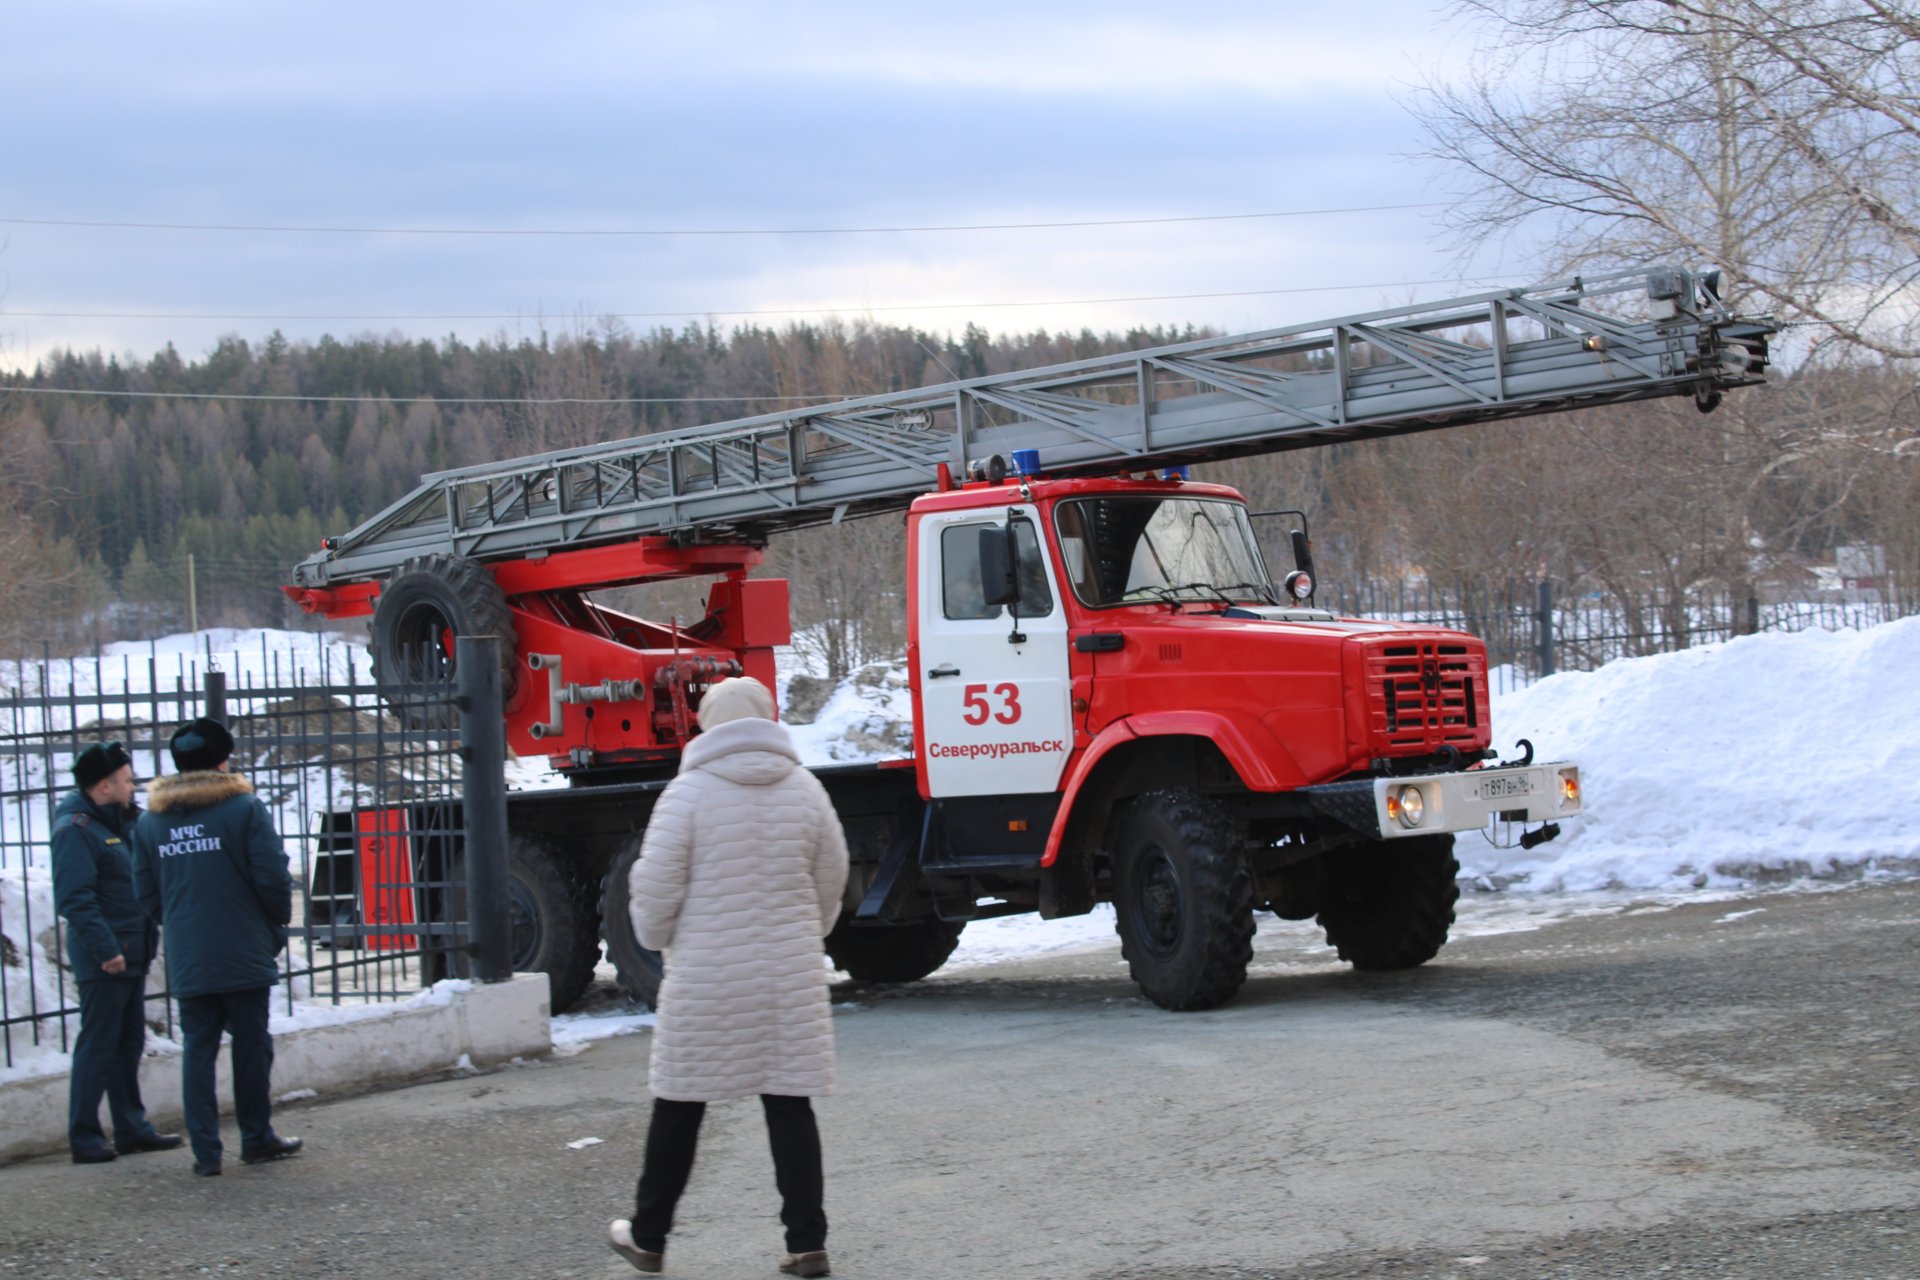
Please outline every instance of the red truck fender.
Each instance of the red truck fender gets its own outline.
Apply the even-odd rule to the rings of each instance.
[[[1256,750],[1238,716],[1214,711],[1184,710],[1143,713],[1113,721],[1080,753],[1073,766],[1041,862],[1042,867],[1053,867],[1082,789],[1105,756],[1128,743],[1141,738],[1175,736],[1204,738],[1215,744],[1251,791],[1277,791],[1306,784],[1304,776],[1285,780],[1273,772],[1273,753]]]

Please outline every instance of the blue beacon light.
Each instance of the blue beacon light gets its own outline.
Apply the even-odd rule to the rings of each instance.
[[[1038,450],[1029,448],[1012,450],[1011,455],[1012,470],[1020,476],[1036,476],[1040,470]]]

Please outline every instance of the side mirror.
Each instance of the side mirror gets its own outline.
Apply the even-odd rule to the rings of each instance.
[[[1017,604],[1020,598],[1018,551],[1009,527],[994,526],[981,529],[978,535],[978,555],[982,579],[985,605],[989,608]]]

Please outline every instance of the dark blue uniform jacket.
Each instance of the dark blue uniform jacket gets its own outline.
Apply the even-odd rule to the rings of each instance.
[[[145,974],[157,943],[157,931],[140,906],[134,890],[128,835],[123,823],[129,812],[95,805],[78,789],[65,796],[56,810],[51,849],[56,911],[67,919],[66,948],[75,981],[88,982],[113,978],[100,967],[117,955],[125,957],[127,977]]]
[[[287,856],[265,808],[243,776],[215,771],[196,771],[161,777],[149,787],[149,807],[134,828],[134,879],[140,903],[165,928],[169,986],[176,996],[205,995],[267,987],[279,980],[275,957],[284,944],[293,896]]]

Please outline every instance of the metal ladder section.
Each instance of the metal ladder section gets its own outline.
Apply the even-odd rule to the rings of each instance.
[[[1038,449],[1047,475],[1101,474],[1164,467],[1662,396],[1692,394],[1710,408],[1721,389],[1763,381],[1771,321],[1736,317],[1720,306],[1711,276],[1659,270],[1464,297],[1249,335],[1210,339],[775,413],[432,474],[419,488],[295,567],[296,584],[311,587],[382,578],[414,556],[440,552],[493,561],[668,533],[713,540],[747,538],[902,507],[936,485],[940,463],[962,477],[966,463],[1018,448]]]

